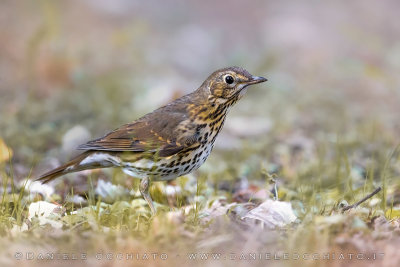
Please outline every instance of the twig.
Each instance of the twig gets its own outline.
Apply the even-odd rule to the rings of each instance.
[[[359,201],[351,205],[346,206],[342,208],[342,212],[343,212],[352,208],[354,208],[361,204],[362,203],[369,199],[375,195],[379,192],[380,192],[382,188],[380,187],[379,187],[373,191],[373,192],[369,194]]]

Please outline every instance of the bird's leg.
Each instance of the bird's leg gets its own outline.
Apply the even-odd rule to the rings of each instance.
[[[156,211],[154,207],[153,202],[149,193],[149,190],[150,180],[147,176],[146,178],[141,179],[141,182],[139,188],[140,192],[143,197],[147,202],[150,208],[153,215],[157,212]]]

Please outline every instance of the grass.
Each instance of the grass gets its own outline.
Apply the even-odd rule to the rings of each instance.
[[[400,263],[398,254],[400,213],[400,165],[398,45],[394,38],[397,28],[381,19],[381,14],[398,16],[392,4],[350,5],[299,4],[287,6],[282,2],[260,1],[258,9],[248,5],[240,7],[240,13],[231,5],[233,14],[254,14],[254,19],[240,21],[230,12],[219,12],[217,21],[201,18],[200,14],[210,15],[208,3],[185,9],[184,16],[176,9],[166,9],[159,3],[132,16],[128,8],[128,16],[115,17],[90,5],[40,1],[37,5],[7,3],[3,12],[17,19],[0,37],[3,64],[1,69],[0,128],[0,262],[0,266],[52,265],[54,261],[16,261],[15,252],[33,252],[88,253],[88,261],[67,261],[72,265],[178,265],[203,265],[202,261],[188,261],[186,255],[191,252],[208,253],[218,252],[224,255],[252,252],[341,253],[386,253],[381,266]],[[31,192],[23,180],[51,167],[67,159],[72,150],[62,150],[64,133],[79,124],[96,137],[142,115],[201,84],[203,78],[219,64],[244,66],[257,75],[264,75],[270,80],[265,85],[252,88],[232,110],[211,157],[198,171],[168,184],[155,182],[150,190],[160,212],[154,217],[138,193],[138,180],[128,179],[120,170],[105,170],[66,176],[52,184],[54,191],[51,195]],[[278,189],[277,196],[280,201],[290,202],[298,219],[294,223],[275,230],[263,228],[261,224],[242,220],[242,215],[273,196],[275,182]],[[59,204],[62,210],[51,218],[63,227],[41,224],[39,218],[28,219],[30,205],[39,201]],[[143,261],[96,260],[95,253],[139,253],[154,252],[167,253],[169,260]],[[369,265],[377,261],[300,261],[305,266]],[[358,207],[342,213],[341,207],[358,201],[378,187],[383,190]],[[257,261],[253,265],[299,265],[297,260]],[[100,180],[108,181],[109,196],[100,196],[96,189]],[[229,124],[233,117],[241,118],[245,133]],[[214,261],[210,265],[231,265],[232,261]],[[256,124],[265,122],[270,124],[260,132]],[[71,201],[72,196],[82,196],[82,203]],[[194,45],[183,40],[192,39],[194,31],[197,40]],[[240,41],[227,44],[223,36]],[[176,61],[193,55],[191,62]],[[216,28],[209,32],[211,21]]]
[[[348,117],[351,127],[332,127],[332,121],[325,121],[325,116],[315,120],[316,126],[308,128],[300,127],[304,132],[298,133],[288,116],[306,105],[311,111],[317,101],[300,100],[296,105],[288,106],[275,119],[274,126],[267,135],[244,139],[236,149],[216,149],[206,164],[195,174],[180,178],[168,186],[177,192],[167,190],[166,183],[154,183],[150,191],[153,198],[158,204],[159,213],[152,217],[146,203],[138,194],[138,181],[129,179],[119,170],[106,170],[82,176],[72,175],[68,178],[59,179],[54,185],[55,191],[51,196],[30,193],[14,174],[14,162],[34,162],[19,155],[27,145],[26,140],[17,145],[11,141],[16,156],[1,165],[1,179],[0,228],[3,259],[13,260],[14,250],[30,251],[84,251],[92,254],[98,251],[113,251],[140,250],[167,251],[170,255],[190,253],[194,251],[204,252],[279,251],[314,252],[327,251],[369,251],[369,243],[377,244],[376,251],[386,248],[378,241],[397,242],[397,237],[389,236],[387,227],[395,227],[400,217],[398,195],[400,185],[399,178],[399,145],[395,134],[378,120],[358,120]],[[239,215],[248,207],[254,207],[273,195],[271,177],[276,181],[279,200],[290,202],[298,219],[294,224],[275,231],[263,229],[258,225],[243,223]],[[55,219],[64,225],[59,229],[46,225],[40,225],[39,220],[27,220],[29,204],[40,200],[61,203],[66,213]],[[132,193],[115,196],[112,200],[103,199],[95,190],[99,179],[109,180],[114,185],[120,185]],[[339,204],[356,202],[381,185],[382,191],[370,200],[342,215]],[[45,146],[51,145],[58,136],[49,131],[40,130],[34,138],[51,141]],[[272,116],[277,108],[287,101],[285,94],[266,110]],[[227,208],[225,214],[219,214],[212,208],[214,202],[224,207],[235,202],[234,206]],[[82,195],[85,203],[69,202],[67,196]],[[367,245],[356,247],[355,237],[360,238]],[[33,120],[27,109],[21,116],[28,120]],[[79,101],[77,112],[84,112],[85,107]],[[240,103],[237,111],[233,110],[232,117],[240,113]],[[62,103],[61,95],[52,101]],[[65,129],[73,123],[67,123],[60,128]],[[66,112],[60,104],[60,114]],[[115,114],[104,121],[114,120]],[[243,106],[250,105],[244,98]],[[28,155],[43,154],[39,151]],[[176,257],[167,264],[174,264]],[[50,116],[39,110],[39,114]],[[261,198],[256,194],[263,191]],[[109,86],[114,90],[119,86]],[[70,99],[78,98],[79,93]],[[35,103],[32,108],[39,108]]]
[[[389,145],[376,151],[367,152],[368,164],[362,168],[356,164],[354,156],[364,151],[366,136],[361,139],[353,139],[343,136],[340,141],[328,142],[324,139],[314,145],[318,148],[313,157],[298,157],[273,143],[261,149],[248,148],[243,154],[252,155],[262,153],[266,149],[265,160],[277,153],[281,153],[281,167],[273,175],[278,184],[278,196],[281,201],[290,201],[298,218],[297,223],[278,231],[264,230],[255,237],[253,231],[259,227],[248,225],[242,229],[234,209],[221,216],[216,215],[209,209],[215,201],[228,204],[234,201],[238,189],[235,189],[237,175],[241,166],[234,165],[219,173],[213,174],[201,172],[193,176],[180,178],[171,185],[181,192],[171,196],[166,195],[166,183],[155,183],[150,192],[158,204],[159,213],[152,217],[145,201],[132,195],[117,197],[113,203],[104,202],[95,190],[99,172],[91,174],[88,180],[88,190],[85,197],[87,204],[70,203],[56,191],[53,196],[33,195],[25,188],[25,184],[18,186],[14,180],[12,164],[8,164],[7,172],[4,163],[2,169],[2,193],[0,207],[0,221],[3,245],[9,243],[18,244],[19,240],[16,236],[23,236],[25,240],[30,240],[27,246],[30,250],[40,236],[41,244],[51,244],[59,251],[71,249],[80,242],[85,243],[85,251],[95,251],[99,249],[98,244],[107,241],[101,245],[102,249],[117,251],[138,241],[141,248],[174,252],[177,247],[183,252],[194,250],[208,251],[219,250],[223,251],[243,249],[241,245],[230,243],[234,240],[258,238],[250,247],[255,250],[263,248],[291,251],[320,251],[322,247],[329,251],[336,247],[339,239],[344,235],[351,240],[351,236],[361,236],[367,240],[374,240],[374,221],[378,218],[384,218],[389,225],[399,218],[399,214],[395,195],[399,187],[396,170],[399,159],[399,146]],[[41,199],[50,200],[60,200],[65,211],[60,220],[63,224],[62,229],[53,229],[48,225],[40,225],[38,220],[27,221],[29,204]],[[260,190],[271,190],[271,175],[262,167],[248,170],[246,178],[251,187],[244,187],[250,194],[247,203],[259,203],[253,194]],[[383,191],[358,207],[342,214],[339,209],[342,202],[353,204],[378,187],[382,185]],[[232,154],[220,151],[215,153],[213,161],[220,161]],[[114,183],[124,183],[124,179],[117,175],[112,179]],[[29,228],[23,231],[16,230],[28,222]],[[230,186],[226,188],[220,185],[226,178]],[[57,241],[60,235],[67,239],[61,243]],[[74,195],[74,187],[71,187],[69,195]],[[138,187],[134,182],[132,192]],[[272,243],[268,237],[273,234]],[[90,244],[85,241],[89,235]],[[260,157],[260,163],[266,161]],[[235,161],[226,160],[229,164]]]

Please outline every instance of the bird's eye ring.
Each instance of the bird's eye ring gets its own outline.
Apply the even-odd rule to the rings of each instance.
[[[234,79],[231,75],[227,75],[226,77],[225,75],[225,81],[227,84],[231,84],[234,83]]]

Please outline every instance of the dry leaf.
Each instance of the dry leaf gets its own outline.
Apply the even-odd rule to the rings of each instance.
[[[39,201],[30,204],[28,209],[29,213],[28,218],[31,222],[34,217],[37,217],[40,225],[50,224],[53,228],[61,228],[64,224],[59,220],[64,212],[65,212],[65,209],[61,206],[44,201]]]
[[[13,154],[12,149],[7,146],[2,138],[0,138],[0,163],[8,161],[12,156]]]
[[[254,209],[248,212],[242,219],[252,219],[261,222],[263,226],[273,229],[273,228],[285,226],[295,221],[297,218],[294,213],[291,204],[288,202],[276,201],[268,199],[260,205]]]

